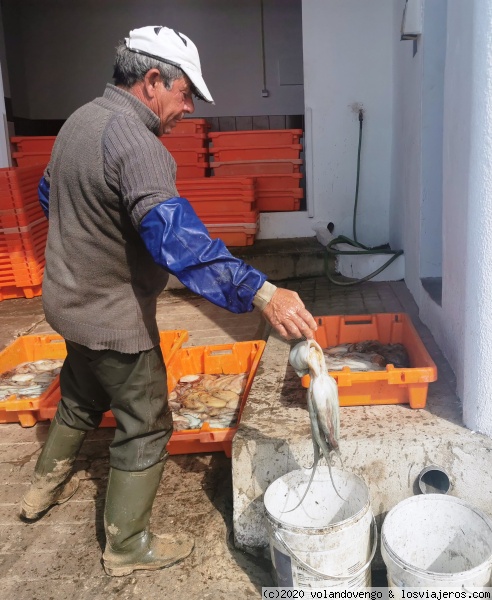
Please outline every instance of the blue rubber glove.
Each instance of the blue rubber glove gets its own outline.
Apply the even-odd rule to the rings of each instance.
[[[49,200],[50,186],[44,176],[43,175],[38,186],[38,197],[43,211],[47,219],[49,219]]]
[[[253,310],[253,298],[266,279],[266,275],[231,255],[221,240],[212,240],[206,228],[196,214],[192,206],[185,198],[174,197],[152,208],[141,221],[139,232],[146,246],[156,263],[177,277],[186,287],[217,305],[235,313],[243,313]]]

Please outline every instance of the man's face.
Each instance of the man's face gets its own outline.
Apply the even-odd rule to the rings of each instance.
[[[159,89],[156,95],[153,110],[160,119],[160,135],[171,132],[172,128],[176,126],[177,122],[183,118],[185,114],[192,114],[194,111],[194,104],[191,91],[191,86],[187,77],[173,81],[171,90],[167,90],[162,80],[159,83]]]

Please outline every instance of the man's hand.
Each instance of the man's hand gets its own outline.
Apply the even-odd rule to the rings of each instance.
[[[265,318],[280,335],[286,339],[298,339],[302,337],[312,339],[317,328],[317,325],[312,315],[306,310],[302,301],[296,292],[282,288],[278,288],[271,299],[263,310],[262,313]]]

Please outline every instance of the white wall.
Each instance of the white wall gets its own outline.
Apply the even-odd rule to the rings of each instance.
[[[359,241],[370,246],[388,242],[389,232],[393,88],[392,58],[393,8],[394,0],[380,0],[373,2],[358,0],[303,0],[303,33],[306,121],[306,160],[311,162],[312,174],[308,171],[307,180],[309,203],[315,220],[332,221],[335,225],[334,233],[352,236],[352,222],[355,193],[357,152],[359,131],[358,112],[359,105],[364,109],[364,116],[357,235]],[[308,126],[310,110],[312,113],[312,130]]]
[[[262,98],[263,64],[261,50],[260,0],[71,0],[67,3],[56,0],[3,0],[2,5],[6,26],[7,58],[9,65],[15,116],[33,119],[65,119],[80,105],[101,94],[107,81],[111,81],[114,46],[133,28],[151,24],[170,26],[188,35],[198,46],[205,79],[215,101],[215,107],[197,101],[195,117],[303,114],[301,0],[264,0],[266,83],[271,96]],[[290,63],[291,70],[284,68]]]
[[[394,105],[391,200],[390,211],[390,243],[393,248],[404,248],[407,284],[416,299],[420,296],[419,261],[421,177],[421,121],[422,69],[423,49],[418,43],[417,52],[414,57],[413,41],[401,41],[400,29],[405,0],[399,0],[395,4],[391,33],[392,44],[394,83]]]
[[[395,89],[392,170],[392,200],[390,210],[390,237],[392,246],[405,248],[407,283],[418,302],[422,294],[420,277],[440,277],[442,273],[442,213],[444,89],[444,76],[446,45],[446,0],[427,0],[424,4],[424,33],[415,46],[412,40],[400,40],[400,28],[405,0],[399,0],[395,5],[393,30],[394,84]]]
[[[464,371],[463,348],[465,304],[468,204],[470,200],[469,180],[471,137],[472,85],[473,77],[472,73],[473,23],[475,6],[458,0],[448,0],[447,45],[445,76],[444,132],[443,137],[443,284],[442,313],[435,336],[439,344],[448,358],[457,377],[459,395],[463,398],[463,377]]]
[[[470,155],[468,177],[467,225],[463,240],[466,244],[464,255],[466,276],[465,287],[464,333],[463,414],[465,424],[470,428],[492,437],[492,282],[491,273],[492,253],[492,107],[491,103],[492,89],[492,0],[477,0],[474,4],[475,9],[472,36],[469,40],[472,64],[469,70],[472,74],[471,83]]]
[[[447,8],[446,27],[446,39],[441,28],[429,26],[430,10],[436,11],[436,2],[429,7],[433,0],[424,0],[424,32],[414,57],[412,42],[394,39],[395,107],[391,218],[391,245],[403,245],[406,261],[406,282],[420,309],[420,317],[428,326],[457,376],[458,393],[462,398],[464,367],[464,333],[467,227],[467,206],[469,202],[470,132],[472,92],[472,46],[474,9],[472,3],[464,3],[460,0],[449,0],[441,10]],[[436,48],[436,42],[445,47],[444,94],[442,121],[442,155],[432,153],[432,145],[437,142],[439,123],[433,132],[434,141],[426,129],[438,104],[429,92],[430,81],[426,77],[426,68],[436,67],[440,59]],[[438,260],[442,256],[442,307],[435,303],[422,287],[420,276],[429,276],[428,266],[422,264],[422,255],[431,256],[433,251]],[[437,200],[435,206],[440,210],[430,219],[438,220],[440,216],[443,223],[426,223],[425,201],[442,192],[441,206]],[[394,15],[394,28],[399,27],[405,0],[399,0]],[[442,169],[442,191],[431,176]],[[434,113],[434,124],[441,116]]]

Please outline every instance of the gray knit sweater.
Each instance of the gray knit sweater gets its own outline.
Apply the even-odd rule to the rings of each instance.
[[[157,297],[166,284],[168,274],[155,264],[138,233],[139,224],[148,211],[163,201],[178,195],[175,184],[176,166],[174,160],[156,136],[159,123],[158,117],[135,97],[121,89],[108,84],[103,96],[81,107],[65,123],[58,135],[45,176],[50,185],[50,218],[43,286],[43,305],[48,323],[65,338],[93,349],[111,349],[124,353],[135,353],[159,345],[159,336],[155,318]]]

